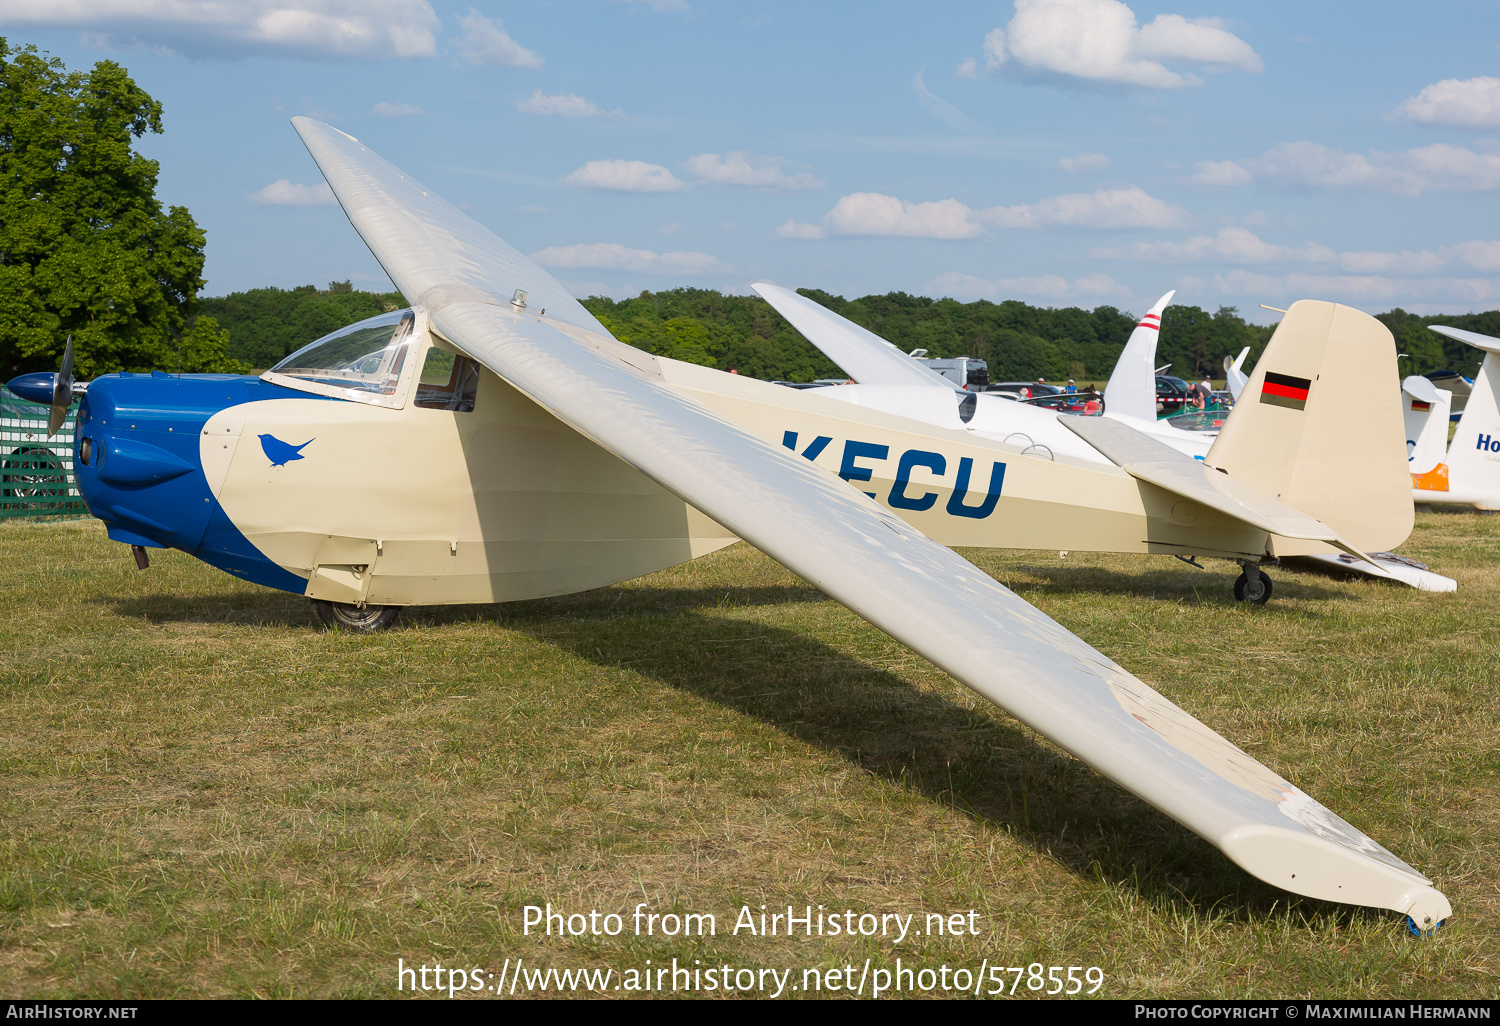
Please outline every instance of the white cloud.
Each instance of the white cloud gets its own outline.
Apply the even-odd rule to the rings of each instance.
[[[632,249],[618,244],[597,243],[547,248],[531,254],[531,258],[544,266],[565,269],[593,268],[682,275],[728,273],[735,270],[708,253],[697,252],[672,252],[659,254],[646,250]]]
[[[978,78],[977,61],[973,58],[963,60],[956,70],[955,75],[958,79],[970,80]]]
[[[1248,44],[1224,29],[1222,20],[1217,18],[1189,19],[1173,14],[1162,14],[1140,29],[1134,48],[1136,55],[1163,61],[1181,61],[1201,64],[1217,70],[1231,69],[1255,72],[1263,71],[1263,62]]]
[[[1291,248],[1265,242],[1253,233],[1241,227],[1225,227],[1213,236],[1197,236],[1182,242],[1137,243],[1123,250],[1103,248],[1092,249],[1090,255],[1097,258],[1191,262],[1218,262],[1248,264],[1295,261],[1333,264],[1339,257],[1332,249],[1309,242],[1298,248]]]
[[[1473,241],[1461,243],[1445,248],[1446,252],[1456,259],[1478,271],[1500,272],[1500,241]]]
[[[470,8],[468,14],[457,19],[464,32],[457,41],[460,56],[472,65],[497,65],[507,67],[537,69],[543,66],[543,58],[515,42],[504,30],[501,19],[491,19]]]
[[[821,226],[800,222],[790,219],[775,230],[773,234],[777,238],[822,240],[825,236],[825,230]]]
[[[1462,128],[1500,128],[1500,78],[1482,76],[1466,80],[1448,79],[1428,86],[1396,108],[1393,115],[1415,122]]]
[[[372,110],[373,114],[386,118],[397,118],[421,115],[425,113],[423,109],[415,105],[404,103],[393,104],[386,102],[376,103]]]
[[[317,206],[336,205],[337,201],[330,187],[326,182],[310,185],[293,183],[286,179],[280,179],[247,196],[254,202],[261,205],[302,206]]]
[[[836,234],[853,235],[900,236],[950,240],[974,238],[982,235],[982,228],[972,220],[970,208],[954,199],[919,203],[906,203],[894,197],[876,193],[856,193],[842,197],[825,217],[826,226]]]
[[[1181,242],[1138,243],[1124,248],[1099,247],[1090,251],[1091,258],[1196,263],[1263,264],[1291,263],[1322,264],[1355,275],[1395,274],[1409,277],[1439,274],[1458,266],[1481,272],[1500,272],[1500,241],[1469,241],[1423,251],[1352,251],[1338,252],[1328,246],[1308,241],[1295,248],[1267,242],[1242,227],[1225,227],[1212,236],[1197,236]]]
[[[1195,164],[1195,173],[1187,179],[1194,184],[1210,186],[1234,186],[1246,184],[1253,180],[1253,176],[1241,165],[1233,161],[1202,161]]]
[[[623,117],[623,112],[619,110],[608,112],[601,111],[595,104],[579,96],[572,94],[546,95],[538,87],[530,97],[516,102],[515,109],[521,112],[542,115],[559,116],[568,118]]]
[[[823,219],[827,230],[840,235],[898,236],[952,240],[981,238],[986,224],[1004,228],[1076,227],[1083,228],[1171,228],[1181,223],[1185,214],[1180,207],[1152,197],[1136,186],[1049,197],[1032,204],[974,210],[955,199],[912,204],[880,193],[855,193],[842,197]],[[776,230],[777,237],[816,238],[813,226],[789,221]]]
[[[1428,191],[1487,191],[1500,188],[1500,154],[1483,154],[1451,144],[1435,144],[1392,154],[1373,150],[1367,155],[1336,150],[1311,142],[1280,143],[1259,157],[1238,162],[1258,180],[1285,184],[1330,188],[1367,188],[1414,197]]]
[[[648,193],[656,193],[680,191],[685,187],[666,167],[639,161],[622,160],[593,160],[561,179],[562,184],[585,188]]]
[[[1109,169],[1111,162],[1107,156],[1096,153],[1079,153],[1074,156],[1060,159],[1053,165],[1056,169],[1069,173],[1088,173],[1101,172]]]
[[[1340,302],[1388,305],[1399,302],[1405,305],[1415,300],[1492,304],[1500,300],[1500,280],[1485,278],[1406,278],[1377,275],[1337,275],[1297,272],[1281,275],[1269,275],[1240,270],[1215,275],[1209,280],[1185,279],[1180,287],[1186,291],[1211,291],[1234,296],[1256,296],[1266,299],[1297,299],[1314,296]]]
[[[993,281],[958,272],[944,272],[930,282],[928,288],[940,295],[956,298],[991,298],[1021,295],[1058,299],[1073,297],[1129,296],[1132,291],[1107,275],[1098,273],[1085,276],[1071,282],[1059,275],[1048,275],[999,279]]]
[[[1223,28],[1220,19],[1190,19],[1165,13],[1139,29],[1134,11],[1118,0],[1016,0],[1014,17],[1004,29],[994,28],[983,41],[986,64],[992,70],[1058,74],[1089,81],[1159,89],[1167,89],[1199,84],[1199,78],[1171,71],[1163,62],[1198,64],[1212,70],[1262,71],[1263,63],[1248,44]]]
[[[1338,265],[1341,270],[1357,274],[1367,274],[1389,272],[1402,272],[1410,274],[1424,274],[1438,271],[1448,265],[1448,259],[1440,254],[1427,251],[1418,252],[1406,251],[1398,252],[1352,251],[1338,254]]]
[[[990,208],[975,215],[980,221],[1007,228],[1038,228],[1060,226],[1094,228],[1170,228],[1182,223],[1184,213],[1179,206],[1154,198],[1135,185],[1121,188],[1049,197],[1032,204]]]
[[[427,0],[236,0],[231,4],[220,0],[6,0],[3,17],[8,24],[87,29],[93,44],[109,49],[144,48],[158,53],[175,52],[194,57],[233,57],[251,53],[270,53],[307,59],[362,59],[430,57],[437,53],[436,34],[440,20]]]
[[[781,168],[786,158],[770,156],[761,156],[746,152],[732,152],[725,155],[706,153],[691,157],[686,163],[687,168],[705,182],[718,185],[734,185],[788,191],[810,190],[822,188],[824,184],[806,171],[790,175]]]

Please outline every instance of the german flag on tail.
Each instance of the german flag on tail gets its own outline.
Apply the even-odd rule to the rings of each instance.
[[[1311,380],[1267,371],[1261,390],[1260,402],[1296,410],[1304,410],[1311,385]]]

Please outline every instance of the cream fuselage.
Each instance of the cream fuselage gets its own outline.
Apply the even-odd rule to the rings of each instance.
[[[484,371],[471,412],[288,398],[235,405],[210,417],[200,438],[200,456],[210,490],[235,526],[270,560],[307,581],[306,595],[330,601],[396,605],[503,601],[580,591],[633,578],[716,550],[735,541],[734,535],[592,441],[573,431],[498,377]],[[632,351],[623,355],[757,437],[810,456],[936,540],[954,546],[1174,553],[1256,559],[1268,551],[1268,535],[1106,465],[1042,453],[857,407],[791,389]],[[276,465],[257,441],[261,434],[304,446],[299,460]]]

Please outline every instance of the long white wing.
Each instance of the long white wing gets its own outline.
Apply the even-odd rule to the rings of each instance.
[[[1450,905],[1416,871],[952,552],[919,534],[846,484],[780,447],[766,444],[682,395],[649,370],[611,354],[612,340],[594,341],[574,323],[561,325],[513,307],[504,299],[517,287],[535,293],[560,288],[543,270],[507,259],[485,272],[487,254],[513,253],[477,223],[459,224],[457,212],[343,133],[301,117],[293,121],[353,222],[399,286],[405,279],[406,232],[419,233],[426,295],[436,330],[576,430],[625,460],[989,699],[1213,843],[1256,876],[1300,894],[1404,911],[1421,922],[1446,918]],[[466,296],[449,302],[439,268],[446,262],[458,269]]]
[[[924,387],[940,385],[952,391],[953,383],[930,369],[886,340],[794,291],[761,281],[751,286],[805,337],[858,383],[868,385],[918,385]]]

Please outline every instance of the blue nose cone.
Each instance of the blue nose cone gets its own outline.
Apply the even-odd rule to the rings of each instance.
[[[304,459],[300,452],[315,439],[311,439],[299,445],[293,445],[280,440],[269,434],[259,434],[259,438],[264,453],[271,462],[271,466],[278,467],[283,466],[289,462]]]
[[[20,397],[35,403],[51,406],[56,386],[57,375],[52,372],[34,372],[21,375],[8,382],[8,386],[11,392]]]

